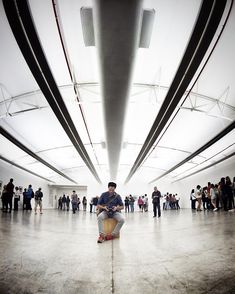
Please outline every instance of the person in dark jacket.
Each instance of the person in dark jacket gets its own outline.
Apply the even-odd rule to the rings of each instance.
[[[62,209],[65,210],[66,202],[67,200],[65,194],[63,194],[62,201]]]
[[[69,211],[70,201],[70,199],[68,195],[67,196],[66,201],[67,211]]]
[[[154,216],[152,217],[156,217],[157,215],[157,210],[158,212],[158,217],[162,216],[161,215],[161,211],[160,204],[161,192],[156,188],[158,187],[154,187],[154,192],[152,194],[152,200],[153,206]]]
[[[40,208],[40,214],[42,214],[42,202],[43,194],[41,190],[41,188],[39,188],[35,193],[35,198],[34,196],[35,200],[35,214],[37,214],[37,206],[41,207]]]
[[[222,177],[220,183],[220,191],[222,199],[224,211],[228,211],[228,204],[227,206],[228,198],[228,193],[226,184],[225,179],[226,178]]]
[[[26,197],[26,211],[28,210],[32,210],[31,201],[32,198],[34,198],[34,192],[32,188],[32,185],[29,185],[27,190]]]
[[[129,198],[130,197],[126,196],[124,201],[125,205],[125,213],[129,212]]]
[[[98,205],[99,196],[95,196],[97,197],[94,197],[92,203],[93,201],[93,212],[96,213],[97,203]]]
[[[9,205],[9,213],[11,213],[12,209],[12,202],[14,191],[14,187],[13,180],[12,177],[6,187],[7,195],[6,194],[7,198],[7,210]]]

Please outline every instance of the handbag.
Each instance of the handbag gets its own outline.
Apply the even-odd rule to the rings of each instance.
[[[110,199],[109,200],[105,205],[106,207],[108,205],[114,200],[118,197],[118,194],[115,193],[115,197],[113,199],[113,197]],[[98,209],[97,207],[96,212],[97,217],[103,210],[104,212],[104,209]]]

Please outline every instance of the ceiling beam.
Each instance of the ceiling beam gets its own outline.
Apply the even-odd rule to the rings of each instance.
[[[23,144],[14,137],[2,127],[0,125],[0,134],[2,135],[11,142],[23,151],[27,153],[29,155],[34,158],[38,161],[52,170],[61,176],[74,183],[76,184],[78,183],[66,175],[64,174],[39,156]]]
[[[150,184],[154,182],[155,182],[173,171],[189,161],[190,160],[192,159],[214,144],[230,132],[235,128],[235,121],[228,126],[224,129],[218,134],[194,152],[179,163],[174,166],[160,176],[159,176],[148,183]]]
[[[173,183],[180,181],[194,175],[203,171],[220,163],[234,156],[235,154],[235,152],[232,153],[217,161],[205,167],[190,174],[183,177],[172,182]]]
[[[22,166],[15,163],[16,162],[10,161],[10,160],[6,158],[1,155],[0,156],[0,160],[2,160],[10,164],[11,165],[12,165],[31,174],[44,180],[52,183],[56,183],[55,182],[44,177],[39,175],[39,174],[33,172],[27,169]]]

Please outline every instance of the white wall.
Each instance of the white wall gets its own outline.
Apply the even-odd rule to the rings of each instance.
[[[189,199],[190,197],[191,190],[195,188],[198,184],[203,187],[207,185],[208,182],[214,183],[218,183],[220,181],[221,177],[230,176],[231,181],[235,175],[235,161],[233,157],[221,163],[203,171],[195,175],[175,183],[171,183],[170,178],[166,180],[159,180],[156,184],[161,192],[166,193],[166,192],[175,193],[179,194],[180,200],[180,206],[183,208],[190,208],[191,203]]]
[[[0,179],[3,183],[3,185],[5,185],[9,182],[10,178],[14,178],[14,185],[17,186],[23,186],[23,188],[27,188],[29,184],[31,184],[33,188],[34,192],[41,186],[44,197],[43,195],[43,207],[46,208],[50,208],[51,206],[49,202],[49,191],[48,182],[43,180],[24,171],[9,164],[2,161],[0,161]],[[21,208],[22,206],[22,196],[19,204],[20,206]],[[32,205],[34,205],[34,201],[32,201]]]
[[[49,193],[50,203],[54,208],[58,208],[58,201],[59,197],[63,196],[63,194],[71,196],[72,195],[72,191],[75,190],[79,198],[80,196],[80,201],[82,201],[83,196],[86,196],[87,198],[87,187],[85,186],[70,185],[72,186],[64,185],[50,185],[49,188]]]

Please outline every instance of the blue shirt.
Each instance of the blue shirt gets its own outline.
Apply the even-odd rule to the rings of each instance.
[[[109,192],[103,192],[101,196],[98,201],[98,205],[100,205],[105,206],[109,201],[112,196],[113,200],[107,205],[111,208],[111,207],[119,205],[119,206],[123,206],[123,202],[121,196],[114,192],[114,195],[110,196]]]

